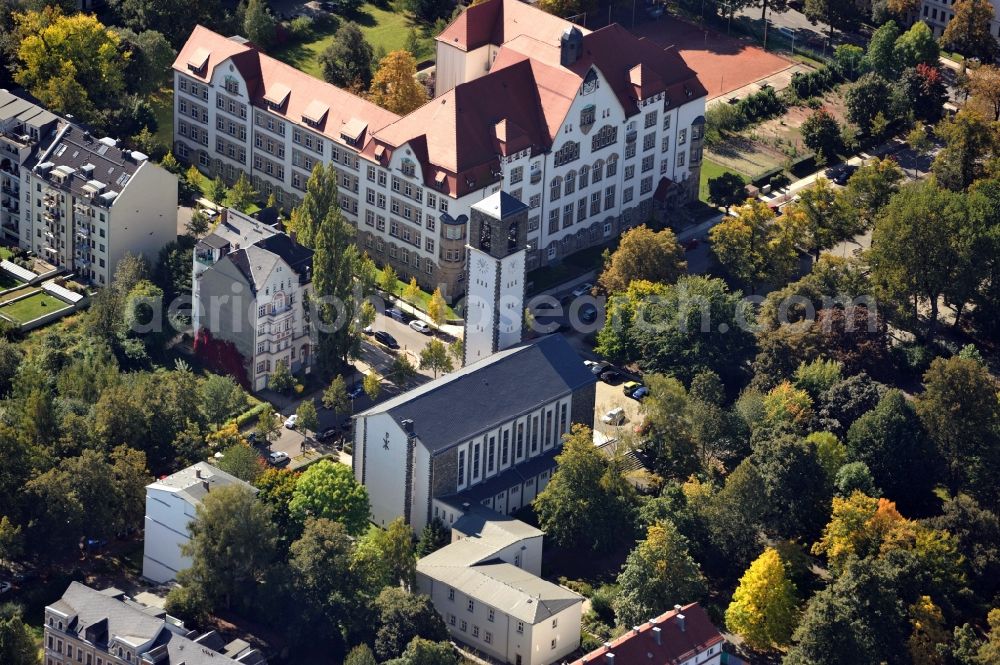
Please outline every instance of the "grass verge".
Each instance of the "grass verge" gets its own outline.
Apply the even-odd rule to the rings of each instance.
[[[747,177],[743,174],[728,168],[709,159],[703,158],[700,174],[699,193],[699,200],[707,203],[709,194],[708,189],[708,181],[718,177],[726,173],[734,173],[747,181]]]

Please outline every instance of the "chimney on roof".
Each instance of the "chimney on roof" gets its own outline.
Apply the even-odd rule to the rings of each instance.
[[[414,422],[410,419],[405,419],[401,421],[401,425],[405,433],[411,437],[414,433]]]
[[[676,617],[677,624],[681,632],[685,632],[686,628],[686,619],[685,615],[681,614],[677,614]]]
[[[197,479],[201,479],[203,475],[202,470],[201,468],[196,468],[196,477]]]
[[[575,25],[566,29],[560,39],[560,64],[565,67],[573,65],[580,57],[582,53],[583,37],[582,33]]]
[[[673,608],[675,612],[679,612],[682,610],[682,606],[678,604],[674,604]]]
[[[210,491],[210,484],[208,480],[202,480],[202,485],[205,491],[208,492]]]
[[[612,653],[606,653],[605,656],[605,660],[608,665],[614,665],[615,663],[615,655]]]
[[[662,629],[658,626],[652,628],[651,632],[654,640],[657,645],[662,645]]]

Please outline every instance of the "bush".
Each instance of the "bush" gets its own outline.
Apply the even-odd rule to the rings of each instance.
[[[829,67],[824,67],[807,73],[798,72],[792,75],[790,86],[799,99],[807,99],[833,88],[842,80],[840,74],[835,70]]]
[[[291,20],[288,25],[288,29],[290,38],[295,41],[303,41],[312,36],[314,25],[314,21],[310,16],[300,15]]]
[[[604,585],[593,591],[590,597],[591,605],[591,610],[603,624],[615,625],[615,615],[612,604],[618,592],[616,587],[609,585]]]
[[[235,418],[235,423],[238,428],[241,428],[257,420],[259,416],[267,406],[268,402],[260,402],[248,410],[242,413]]]
[[[594,592],[593,587],[588,583],[584,581],[570,580],[564,577],[559,577],[559,584],[585,597],[590,597]]]
[[[739,101],[736,105],[736,109],[744,119],[745,126],[780,115],[786,110],[786,106],[772,87],[767,87]]]
[[[913,377],[920,377],[926,372],[936,355],[934,351],[929,347],[915,342],[908,342],[893,348],[898,364]]]

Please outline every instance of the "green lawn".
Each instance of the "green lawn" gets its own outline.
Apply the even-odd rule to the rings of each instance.
[[[0,309],[1,313],[20,323],[26,323],[46,314],[63,309],[71,309],[70,305],[59,299],[40,291],[33,295],[13,303],[3,305]]]
[[[418,47],[415,56],[418,62],[434,56],[434,43],[430,27],[419,24],[405,14],[366,3],[355,12],[342,18],[357,23],[366,39],[377,52],[381,48],[386,53],[405,48],[409,32],[415,29],[418,39]],[[323,78],[317,57],[332,43],[339,21],[331,21],[330,25],[316,31],[312,37],[302,42],[287,44],[272,50],[270,55],[318,78]]]
[[[0,290],[7,290],[18,286],[25,283],[5,271],[0,270]]]
[[[742,174],[727,168],[706,158],[702,160],[700,176],[699,199],[704,202],[708,202],[708,181],[721,175],[727,172],[733,173],[746,180],[746,177]]]
[[[410,304],[423,312],[427,313],[432,294],[420,289],[415,302],[409,303]],[[398,279],[396,281],[396,288],[393,294],[396,297],[401,298],[401,295],[408,286],[408,283]],[[445,315],[446,321],[458,319],[460,318],[457,313],[453,310],[451,306],[446,305]]]
[[[172,147],[173,115],[173,93],[172,88],[167,87],[151,95],[148,99],[153,108],[157,123],[157,128],[156,137],[158,141],[168,148]]]

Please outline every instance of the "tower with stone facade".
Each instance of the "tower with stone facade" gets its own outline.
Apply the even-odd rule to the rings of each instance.
[[[473,363],[521,342],[525,301],[525,263],[527,244],[528,206],[501,190],[471,207],[466,267],[467,300],[465,321],[464,364]]]

